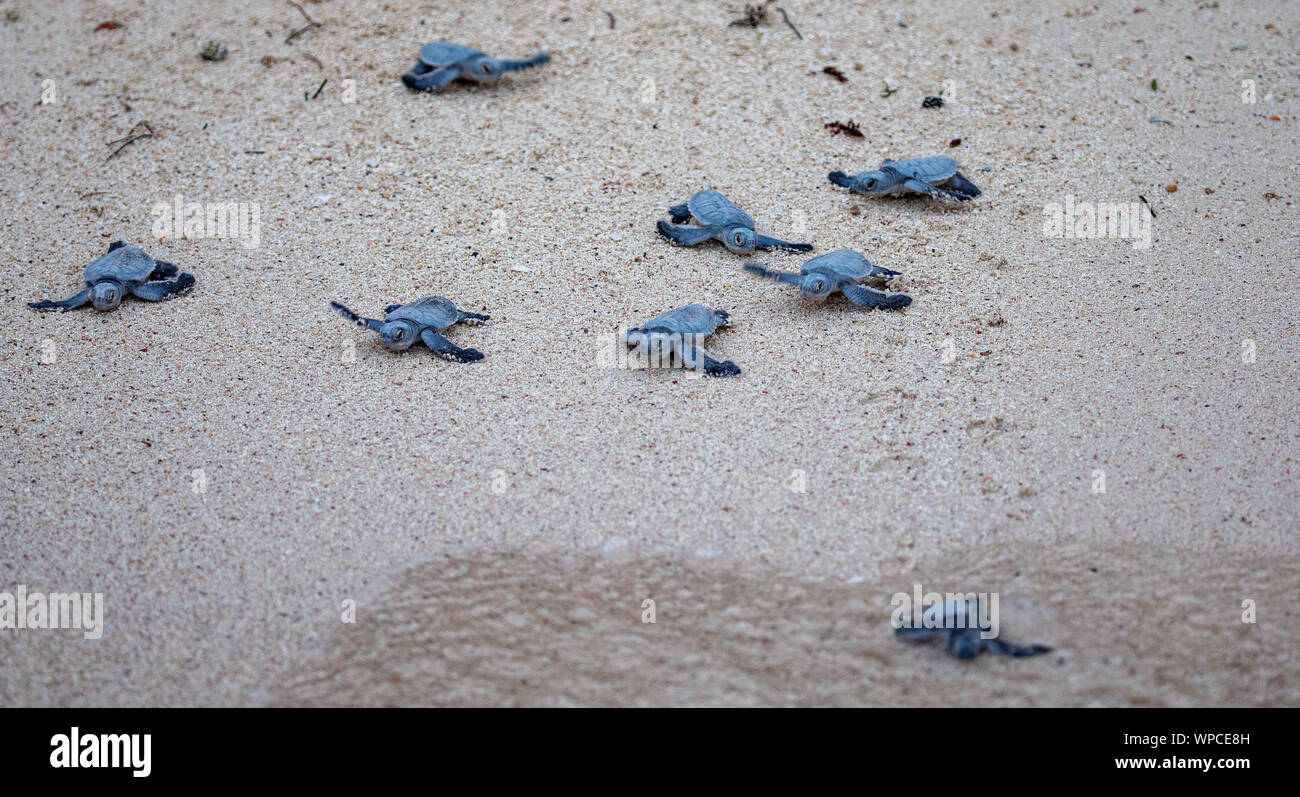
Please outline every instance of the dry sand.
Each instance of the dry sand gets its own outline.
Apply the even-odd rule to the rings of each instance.
[[[286,3],[5,2],[0,5],[0,320],[7,331],[0,348],[0,589],[104,592],[105,635],[92,641],[71,630],[0,631],[0,705],[503,704],[1300,705],[1297,413],[1297,5],[1288,2],[1136,3],[783,3],[803,40],[779,20],[756,31],[727,27],[736,10],[717,3],[307,3],[321,27],[284,43],[302,18]],[[652,232],[665,206],[707,186],[726,192],[772,234],[861,250],[900,272],[915,303],[903,313],[864,312],[838,299],[821,308],[739,271],[742,260],[714,245],[672,249]],[[1006,638],[1056,647],[1040,659],[982,658],[968,664],[891,638],[889,596],[918,582],[935,591],[998,590]],[[620,371],[600,365],[601,335],[689,301],[729,309],[736,324],[712,345],[745,370],[731,381]],[[193,294],[160,306],[129,300],[118,312],[35,315],[23,303],[74,292],[82,266],[122,237],[198,276]],[[418,349],[396,356],[327,309],[337,299],[367,313],[434,292],[493,319],[450,336],[489,355],[476,365],[447,364]],[[986,195],[970,206],[858,199],[826,183],[825,172],[940,152],[954,155]],[[513,58],[547,48],[554,63],[483,88],[414,95],[398,83],[422,41],[445,37]],[[1070,194],[1087,201],[1149,201],[1157,214],[1150,250],[1119,240],[1048,240],[1043,207]],[[152,238],[154,203],[185,200],[261,203],[261,247],[246,250],[238,240]],[[157,131],[106,162],[111,142],[143,119]],[[832,136],[822,125],[853,118],[866,137]],[[231,48],[220,64],[196,56],[210,37]],[[946,108],[919,107],[951,79]],[[644,598],[657,600],[657,623],[640,623]],[[355,624],[340,623],[343,601],[357,601]],[[1257,103],[1242,103],[1243,79],[1256,81]],[[796,269],[799,256],[772,254],[769,264]],[[1258,623],[1240,621],[1244,600],[1256,602]],[[47,77],[58,101],[39,103]]]

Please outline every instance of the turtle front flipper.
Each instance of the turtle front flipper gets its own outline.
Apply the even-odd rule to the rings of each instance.
[[[945,197],[964,202],[969,201],[972,197],[958,192],[937,187],[920,179],[909,178],[902,184],[905,189],[918,193],[925,194],[937,199]]]
[[[684,340],[681,349],[682,362],[686,367],[701,371],[707,376],[716,377],[725,377],[739,375],[742,371],[733,361],[720,361],[712,357],[701,347]]]
[[[67,299],[60,301],[43,300],[38,302],[28,303],[29,308],[39,311],[46,311],[59,310],[64,312],[84,306],[90,302],[90,288],[88,287],[79,293]]]
[[[540,52],[528,59],[521,59],[501,60],[500,63],[503,70],[508,71],[519,71],[545,65],[551,60],[550,55],[544,52]]]
[[[911,304],[912,298],[906,294],[881,291],[860,285],[844,285],[841,289],[845,296],[855,304],[868,309],[880,308],[885,309],[898,309],[906,307]]]
[[[744,270],[763,278],[771,279],[775,281],[788,284],[799,285],[801,281],[801,275],[769,269],[765,264],[759,263],[748,263],[743,266]]]
[[[714,237],[714,233],[707,228],[699,227],[674,226],[660,219],[657,223],[657,230],[666,238],[679,246],[689,246],[701,243]]]
[[[852,190],[855,184],[854,178],[839,170],[828,173],[828,178],[831,183],[844,188]]]
[[[191,289],[195,284],[195,279],[191,274],[182,273],[175,281],[159,281],[142,283],[135,286],[131,289],[132,293],[139,298],[149,301],[160,302],[179,296]]]
[[[813,250],[813,245],[808,243],[792,243],[764,235],[755,235],[755,249],[767,251],[765,250],[779,249],[791,252],[809,252]]]
[[[991,652],[1018,657],[1031,657],[1051,652],[1052,648],[1041,645],[1032,645],[1022,646],[1005,642],[998,638],[986,640],[987,647]]]
[[[456,79],[460,73],[459,68],[452,66],[430,71],[418,72],[414,69],[402,75],[402,82],[410,89],[415,91],[430,92],[446,86]]]
[[[365,318],[359,315],[340,303],[331,301],[330,306],[339,313],[348,319],[360,326],[378,332],[382,330],[383,322],[376,319]]]
[[[483,359],[484,355],[477,350],[470,348],[460,348],[444,337],[431,329],[425,329],[421,334],[421,339],[437,356],[450,360],[465,363],[478,361]]]

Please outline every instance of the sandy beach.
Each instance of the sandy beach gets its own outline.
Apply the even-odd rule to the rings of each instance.
[[[0,706],[504,705],[1300,706],[1300,429],[1296,189],[1300,12],[1293,2],[781,2],[757,28],[729,25],[744,9],[724,2],[303,2],[314,28],[288,2],[18,2],[0,1],[0,416],[0,591],[103,593],[103,636],[67,629],[0,629]],[[706,187],[724,192],[772,236],[862,251],[915,300],[903,311],[865,311],[838,296],[821,305],[740,270],[745,259],[714,243],[674,248],[654,232],[667,207]],[[891,595],[926,591],[999,593],[1004,636],[1054,648],[1038,658],[949,658],[940,644],[904,645],[890,630]],[[733,325],[709,338],[710,351],[744,369],[735,379],[618,369],[609,363],[616,331],[688,302],[729,311]],[[120,238],[196,276],[193,292],[160,305],[128,298],[116,312],[34,313],[25,303],[76,294],[84,266]],[[492,320],[447,336],[487,355],[477,364],[446,363],[420,347],[396,354],[328,308],[336,300],[368,315],[434,293]],[[984,194],[972,203],[853,196],[826,178],[924,154],[952,156]],[[400,81],[422,43],[440,38],[513,59],[547,50],[553,61],[488,87],[459,83],[436,95],[408,91]],[[1150,214],[1150,240],[1050,236],[1044,211],[1066,203],[1125,203]],[[160,227],[159,207],[178,202],[239,205],[260,223],[244,236]],[[794,272],[807,257],[774,251],[761,260]],[[210,39],[229,49],[220,62],[198,56]],[[852,120],[864,135],[833,134],[826,124]]]

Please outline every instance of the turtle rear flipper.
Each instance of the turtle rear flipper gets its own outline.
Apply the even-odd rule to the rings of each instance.
[[[680,246],[689,246],[701,243],[712,238],[714,234],[706,228],[700,227],[674,226],[660,219],[657,223],[657,228],[661,235]]]
[[[148,278],[151,281],[167,279],[176,276],[178,272],[178,267],[173,264],[163,261],[155,261],[155,268]]]
[[[972,183],[960,173],[956,173],[949,180],[947,187],[958,193],[962,194],[970,198],[978,197],[982,193],[980,189]]]
[[[149,301],[160,302],[179,296],[191,289],[195,284],[195,279],[191,274],[182,273],[175,281],[159,281],[142,283],[131,288],[132,293],[139,298]]]
[[[503,70],[508,71],[519,71],[536,67],[549,63],[551,59],[549,53],[541,52],[528,59],[517,59],[501,60],[500,63]]]
[[[59,310],[64,312],[84,306],[90,302],[90,287],[87,288],[70,298],[60,301],[43,300],[38,302],[28,303],[29,308],[39,311],[46,311]]]
[[[674,224],[684,224],[691,219],[691,215],[688,202],[684,202],[679,204],[670,206],[668,209],[671,219]]]

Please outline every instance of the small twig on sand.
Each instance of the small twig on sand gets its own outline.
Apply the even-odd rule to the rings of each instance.
[[[302,15],[307,20],[308,24],[290,33],[285,40],[286,45],[294,39],[312,29],[321,27],[321,23],[315,21],[301,5],[293,0],[286,0],[289,4],[297,9]]]
[[[609,26],[611,30],[615,29],[616,24],[614,15],[608,11],[604,11],[605,15],[609,18]]]
[[[105,160],[110,160],[118,154],[126,147],[138,140],[146,138],[152,138],[155,134],[152,128],[147,121],[143,121],[138,122],[128,131],[128,135],[114,141],[108,142],[107,146],[120,145]],[[142,126],[149,132],[141,133],[134,132]]]
[[[1140,195],[1139,194],[1139,198],[1142,202],[1148,209],[1153,219],[1157,217],[1154,210],[1144,196]]]
[[[747,4],[744,8],[743,16],[731,22],[728,27],[746,27],[755,28],[768,23],[768,8],[775,0],[767,0],[761,4]],[[775,8],[781,14],[785,23],[795,34],[798,39],[802,40],[802,36],[790,19],[788,13],[781,7]]]
[[[791,21],[786,11],[781,7],[777,7],[777,9],[781,14],[785,22],[794,33],[799,40],[803,40],[799,31]]]
[[[838,82],[843,83],[848,82],[848,78],[844,75],[842,71],[835,66],[831,65],[823,68],[822,72],[835,78]]]
[[[329,78],[324,78],[315,93],[308,96],[306,92],[304,95],[305,99],[309,100],[313,100],[317,98],[320,94],[327,82]]]

